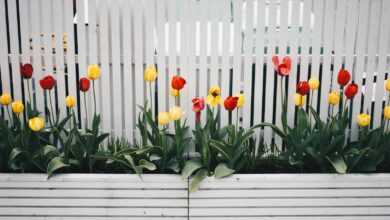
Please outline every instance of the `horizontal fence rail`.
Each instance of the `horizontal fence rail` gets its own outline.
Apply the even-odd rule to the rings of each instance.
[[[353,74],[353,80],[363,88],[351,105],[353,118],[361,112],[369,112],[373,117],[373,127],[381,124],[383,104],[386,97],[383,83],[387,76],[386,72],[389,68],[390,0],[226,0],[55,0],[0,0],[0,50],[1,92],[11,92],[14,98],[28,101],[27,88],[33,88],[33,101],[42,113],[46,107],[45,95],[39,86],[38,80],[48,73],[53,73],[57,80],[55,92],[55,108],[59,110],[62,116],[66,115],[65,99],[67,95],[77,96],[78,104],[76,110],[79,120],[83,127],[86,119],[91,119],[93,102],[91,94],[84,100],[78,89],[78,79],[85,76],[88,64],[99,64],[102,70],[102,77],[96,82],[97,110],[102,116],[102,128],[115,135],[134,140],[136,117],[141,110],[136,106],[143,105],[149,95],[143,77],[143,70],[150,65],[155,65],[159,71],[158,82],[152,91],[157,99],[153,106],[159,111],[165,111],[174,105],[174,99],[169,96],[171,77],[177,73],[188,79],[180,99],[190,126],[194,127],[194,115],[191,109],[191,99],[196,96],[206,96],[209,86],[221,85],[223,97],[241,92],[247,97],[247,103],[240,113],[240,124],[245,127],[264,122],[281,125],[280,89],[271,60],[273,55],[290,56],[294,64],[286,85],[289,91],[288,104],[288,124],[293,125],[295,114],[293,95],[297,82],[313,77],[322,80],[318,95],[309,98],[324,120],[328,117],[327,93],[339,89],[335,79],[339,69],[346,68]],[[21,78],[19,65],[23,63],[31,63],[35,70],[32,80],[26,81]],[[267,128],[258,133],[266,143],[282,142]],[[235,123],[235,116],[230,119],[227,112],[221,111],[221,124]],[[358,137],[356,123],[351,123],[351,139]],[[89,106],[85,112],[83,105]],[[7,117],[3,109],[2,116]]]

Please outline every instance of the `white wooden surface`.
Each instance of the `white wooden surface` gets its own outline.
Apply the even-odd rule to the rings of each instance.
[[[309,220],[314,219],[336,219],[340,220],[355,219],[376,220],[390,218],[390,175],[385,174],[369,175],[339,175],[317,174],[282,174],[256,175],[235,175],[229,178],[218,180],[211,178],[202,183],[199,191],[191,194],[189,199],[190,219],[214,220],[225,219],[240,219],[244,220],[255,219],[274,219],[278,220],[297,219]]]
[[[240,174],[219,180],[208,178],[202,183],[199,192],[188,194],[187,181],[183,181],[178,175],[143,174],[142,181],[137,175],[115,174],[65,174],[57,175],[47,180],[47,176],[42,174],[0,174],[0,219],[110,219],[200,219],[204,220],[237,219],[246,220],[259,219],[292,220],[302,219],[349,220],[382,220],[390,218],[390,174],[371,174],[367,175],[355,174],[342,175],[324,174]]]
[[[179,176],[173,175],[143,175],[141,180],[138,175],[106,174],[68,174],[55,176],[47,180],[47,176],[42,174],[0,174],[0,219],[109,219],[113,218],[132,219],[186,219],[188,210],[187,205],[187,184]]]
[[[382,104],[386,94],[383,85],[389,66],[390,14],[386,13],[390,5],[388,0],[284,0],[221,0],[210,2],[206,0],[157,0],[122,1],[108,0],[79,0],[75,1],[59,0],[9,0],[0,2],[0,52],[1,92],[11,92],[15,99],[27,98],[26,81],[22,90],[19,69],[19,63],[31,62],[35,68],[34,79],[30,82],[38,109],[43,112],[44,106],[43,94],[38,82],[41,77],[51,72],[57,77],[57,99],[60,111],[65,115],[64,98],[67,94],[80,95],[77,86],[78,77],[85,76],[88,64],[97,63],[102,67],[102,78],[96,81],[97,97],[97,112],[102,115],[102,129],[117,136],[123,136],[133,139],[136,118],[139,108],[149,96],[143,80],[144,66],[155,64],[159,72],[157,91],[158,111],[167,111],[173,104],[173,99],[169,95],[171,77],[177,73],[187,78],[187,82],[179,100],[185,111],[190,126],[194,127],[194,114],[191,109],[191,99],[196,96],[206,97],[208,88],[215,84],[221,85],[223,97],[243,91],[247,102],[240,115],[244,128],[265,121],[280,125],[280,91],[271,60],[272,55],[291,56],[293,65],[288,87],[291,101],[297,80],[307,80],[309,76],[321,78],[321,88],[318,100],[314,98],[314,106],[320,102],[320,114],[323,119],[328,117],[327,95],[330,90],[340,89],[336,82],[336,74],[343,65],[353,74],[354,81],[359,84],[362,91],[353,102],[353,120],[361,111],[373,113],[373,125],[378,126],[382,120]],[[87,100],[88,116],[84,111],[82,93],[78,100],[77,111],[83,120],[94,112],[90,93]],[[280,142],[269,128],[257,133],[257,137],[263,137],[266,143]],[[294,102],[288,101],[288,121],[291,126],[294,121]],[[229,116],[222,108],[221,125],[227,125]],[[353,121],[351,135],[353,140],[357,138],[357,126]],[[233,124],[237,119],[233,113]]]

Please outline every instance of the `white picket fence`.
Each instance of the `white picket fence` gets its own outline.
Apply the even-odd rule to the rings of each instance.
[[[133,140],[138,106],[143,105],[149,95],[143,79],[143,69],[149,65],[156,65],[159,71],[158,83],[155,89],[159,111],[168,110],[173,104],[173,98],[169,96],[170,79],[175,73],[187,78],[187,84],[180,98],[181,106],[185,109],[189,124],[194,126],[194,115],[191,109],[191,99],[196,96],[206,96],[209,87],[217,84],[221,86],[223,97],[242,91],[246,96],[247,102],[241,113],[243,127],[266,121],[281,125],[280,92],[270,58],[275,54],[291,56],[294,64],[288,81],[289,97],[288,119],[291,126],[294,121],[294,111],[292,97],[297,81],[313,77],[320,78],[322,83],[319,95],[313,97],[314,106],[318,106],[322,119],[328,116],[327,95],[329,91],[338,88],[335,82],[337,72],[343,66],[352,72],[355,83],[364,85],[364,89],[353,102],[353,115],[368,111],[374,115],[373,126],[378,126],[381,122],[385,92],[383,84],[389,64],[390,1],[384,0],[172,0],[0,0],[0,63],[2,92],[12,92],[14,99],[27,99],[26,90],[27,83],[31,83],[39,110],[44,111],[44,95],[38,84],[39,78],[48,73],[54,73],[58,82],[56,89],[56,105],[63,115],[66,111],[64,99],[67,94],[78,96],[77,112],[82,119],[93,113],[91,94],[87,98],[88,112],[84,111],[82,98],[77,90],[77,79],[85,75],[88,64],[99,63],[103,73],[97,84],[98,111],[103,117],[102,129]],[[32,63],[35,70],[33,80],[22,82],[19,72],[19,63]],[[265,129],[261,134],[269,144],[273,136],[271,130]],[[227,111],[222,110],[221,120],[223,125],[229,123]],[[352,138],[356,138],[358,128],[352,123]]]

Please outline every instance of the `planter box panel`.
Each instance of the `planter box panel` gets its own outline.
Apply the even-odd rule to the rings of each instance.
[[[279,220],[290,219],[319,219],[362,219],[369,220],[390,219],[390,175],[383,174],[363,175],[293,174],[272,174],[270,175],[234,175],[229,178],[219,180],[213,178],[209,178],[201,184],[200,191],[190,194],[190,213],[191,219],[213,220],[224,219],[240,219],[244,220],[255,219],[275,219]]]
[[[106,219],[110,218],[139,219],[186,219],[188,215],[187,184],[179,176],[173,175],[143,175],[141,180],[138,175],[77,174],[72,174],[60,175],[47,179],[47,175],[35,174],[0,174],[0,218],[7,219],[14,217],[18,219],[25,217],[29,219],[33,216],[39,219],[65,219],[59,217],[67,217],[67,219],[80,219],[85,216],[88,219]]]

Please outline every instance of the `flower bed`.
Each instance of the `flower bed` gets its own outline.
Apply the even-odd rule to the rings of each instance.
[[[87,76],[79,79],[80,98],[85,98],[90,91],[94,99],[92,117],[84,121],[78,120],[74,111],[77,98],[70,96],[66,97],[67,112],[62,114],[54,109],[52,96],[56,83],[54,75],[49,74],[38,81],[44,91],[47,105],[44,118],[42,113],[37,111],[28,86],[28,100],[25,104],[18,100],[12,101],[12,97],[6,93],[0,97],[0,104],[8,117],[0,119],[0,172],[47,172],[49,177],[55,173],[70,173],[74,172],[91,173],[135,173],[140,175],[144,172],[151,173],[180,173],[184,179],[192,178],[189,187],[191,192],[196,191],[202,181],[208,177],[223,178],[236,173],[291,172],[340,173],[351,173],[388,172],[390,168],[390,134],[389,130],[390,118],[390,106],[383,109],[383,119],[379,127],[371,128],[371,115],[362,112],[355,118],[351,117],[350,106],[361,85],[355,84],[348,70],[340,69],[337,79],[340,89],[330,92],[328,97],[329,109],[328,119],[321,119],[315,107],[308,100],[317,95],[320,83],[319,79],[312,78],[298,82],[294,99],[296,118],[295,123],[290,124],[287,118],[287,108],[293,107],[287,102],[288,92],[286,86],[287,77],[290,73],[292,62],[288,56],[280,59],[276,56],[272,58],[275,69],[275,73],[280,81],[281,97],[277,99],[283,111],[280,117],[281,127],[268,123],[261,123],[248,128],[241,127],[239,112],[245,104],[245,95],[239,92],[231,96],[217,85],[210,86],[207,97],[194,97],[192,109],[195,116],[195,126],[192,130],[187,124],[180,103],[180,96],[186,85],[186,81],[180,74],[171,78],[171,94],[175,100],[169,111],[155,112],[153,90],[158,74],[154,66],[147,67],[144,73],[144,77],[150,97],[137,117],[138,140],[108,139],[109,135],[100,130],[100,114],[96,111],[95,92],[95,82],[100,79],[101,72],[99,66],[95,64],[88,67]],[[272,129],[280,144],[264,142],[259,134],[261,129]],[[33,75],[33,70],[31,64],[24,64],[21,70],[24,80],[30,80]],[[226,111],[235,120],[222,128],[220,118],[221,111]],[[348,134],[351,122],[359,126],[359,137],[353,141]],[[390,92],[390,79],[383,88]],[[89,112],[87,102],[84,102],[85,113]],[[191,146],[195,147],[195,152],[190,152]],[[390,105],[390,97],[386,104]]]

